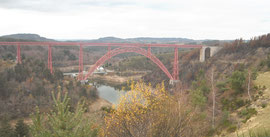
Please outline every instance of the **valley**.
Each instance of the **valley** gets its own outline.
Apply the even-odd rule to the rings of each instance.
[[[102,132],[110,136],[104,127],[109,126],[107,130],[118,131],[113,127],[122,126],[117,124],[111,127],[108,120],[114,117],[118,120],[130,120],[129,116],[135,116],[134,119],[145,119],[138,124],[145,124],[146,121],[153,122],[144,115],[152,115],[157,119],[164,114],[169,117],[193,119],[186,126],[193,130],[196,130],[196,134],[188,130],[183,134],[194,136],[201,134],[204,136],[248,136],[251,132],[256,134],[262,130],[268,133],[268,128],[269,122],[267,118],[269,109],[268,105],[270,98],[268,94],[269,86],[269,56],[270,50],[268,46],[268,41],[270,34],[261,36],[254,40],[247,42],[240,40],[224,43],[223,42],[217,43],[221,50],[211,56],[207,54],[204,62],[200,60],[200,49],[183,49],[179,48],[178,54],[171,53],[176,51],[167,47],[157,48],[155,47],[151,48],[154,57],[160,60],[169,72],[175,71],[175,61],[174,56],[178,55],[179,81],[172,83],[165,72],[163,67],[157,67],[157,63],[147,57],[131,53],[120,54],[108,60],[98,67],[86,80],[78,80],[79,70],[78,60],[81,58],[78,54],[79,48],[65,47],[53,47],[52,51],[53,67],[51,74],[43,56],[37,56],[37,58],[33,58],[33,53],[46,56],[44,52],[45,47],[39,47],[21,46],[22,54],[22,63],[18,64],[13,54],[15,53],[14,46],[0,46],[1,56],[1,76],[0,83],[1,99],[0,103],[1,111],[1,121],[7,120],[14,127],[19,119],[24,119],[25,123],[29,125],[35,124],[31,115],[35,110],[34,106],[38,106],[40,112],[43,114],[49,113],[51,107],[55,107],[55,101],[52,96],[67,95],[70,99],[70,111],[76,110],[77,102],[84,102],[86,110],[82,115],[85,119],[96,121],[93,125],[102,127]],[[83,73],[85,76],[90,69],[95,66],[95,62],[107,52],[106,49],[98,47],[85,47],[83,56]],[[158,123],[162,126],[167,125],[170,129],[178,124],[169,119],[164,123]],[[155,133],[148,126],[144,132],[148,132]],[[201,123],[205,123],[206,127],[198,127]],[[177,134],[178,130],[172,130],[172,134]],[[143,103],[146,99],[150,104],[147,105]],[[127,107],[132,110],[125,113]],[[178,116],[174,116],[176,112],[182,114]],[[185,108],[182,112],[178,109],[183,107]],[[163,113],[167,108],[169,113]],[[59,99],[64,99],[64,97],[56,97]],[[214,102],[215,108],[211,108]],[[195,110],[191,113],[189,110],[191,109]],[[215,121],[213,125],[212,121],[213,117]],[[167,103],[171,104],[169,108]],[[118,115],[124,115],[119,118]],[[134,126],[131,122],[131,127]]]

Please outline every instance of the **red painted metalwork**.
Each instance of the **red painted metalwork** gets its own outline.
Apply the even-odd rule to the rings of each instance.
[[[84,68],[83,63],[83,47],[84,46],[80,45],[79,58],[79,73],[78,78],[80,81],[83,77],[83,72]]]
[[[123,47],[117,48],[113,50],[110,51],[112,52],[109,52],[102,57],[89,69],[87,74],[84,78],[85,81],[99,66],[100,66],[106,61],[116,55],[128,52],[134,52],[142,55],[148,58],[154,62],[169,78],[169,79],[173,80],[173,78],[172,76],[167,69],[163,64],[158,58],[151,54],[148,57],[148,51],[142,48],[138,47],[128,46],[130,47]]]
[[[0,45],[16,45],[20,44],[21,45],[38,46],[45,46],[49,45],[60,46],[76,46],[80,45],[87,46],[103,46],[107,47],[108,45],[116,47],[122,46],[126,46],[143,47],[149,47],[147,46],[154,47],[168,47],[175,48],[173,47],[184,48],[202,48],[202,45],[187,45],[169,44],[152,44],[134,43],[96,43],[78,42],[0,42]]]
[[[179,80],[178,59],[178,48],[202,48],[202,45],[188,45],[166,44],[154,44],[132,43],[97,43],[77,42],[0,42],[0,45],[17,45],[17,62],[21,64],[21,51],[20,46],[22,45],[35,46],[48,46],[48,69],[49,69],[51,73],[53,73],[52,60],[52,52],[51,45],[58,46],[76,46],[80,45],[79,60],[79,73],[81,73],[78,78],[80,80],[85,79],[93,73],[95,69],[101,65],[107,60],[116,55],[127,52],[135,52],[139,54],[141,54],[147,57],[157,64],[171,80]],[[83,75],[83,46],[108,46],[108,51],[106,55],[105,55],[97,61],[93,67],[89,69],[88,73],[84,78]],[[151,53],[151,47],[168,47],[175,48],[175,54],[173,68],[173,76],[171,75],[167,69],[160,60],[153,55]],[[117,47],[121,46],[120,47],[113,50],[111,50],[111,46]],[[148,49],[146,50],[141,47],[147,47]]]
[[[50,71],[50,73],[53,73],[52,60],[52,52],[51,45],[48,45],[48,68]]]
[[[17,63],[21,64],[22,63],[21,56],[21,51],[20,44],[18,44],[17,47]]]
[[[178,66],[179,68],[178,59],[178,49],[179,48],[175,47],[174,52],[174,57],[173,72],[173,76],[174,80],[179,80],[179,70]]]
[[[111,46],[109,44],[108,49],[108,55],[111,56]]]
[[[147,53],[148,53],[148,57],[152,56],[151,55],[151,48],[152,47],[148,46]]]

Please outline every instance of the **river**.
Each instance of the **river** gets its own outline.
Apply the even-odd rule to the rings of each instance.
[[[118,90],[113,87],[105,85],[99,85],[97,88],[99,94],[99,98],[100,97],[106,100],[115,105],[117,105],[121,96],[125,94],[125,92],[124,91],[120,91]]]

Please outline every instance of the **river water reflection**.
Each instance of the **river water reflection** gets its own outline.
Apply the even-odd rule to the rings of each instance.
[[[99,94],[99,98],[100,97],[112,103],[113,104],[117,105],[121,96],[125,94],[125,91],[120,91],[116,89],[113,87],[105,85],[99,85],[97,88]]]

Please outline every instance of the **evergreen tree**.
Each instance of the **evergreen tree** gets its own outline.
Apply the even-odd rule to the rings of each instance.
[[[84,103],[78,103],[77,107],[74,112],[70,112],[69,100],[70,100],[65,93],[64,97],[62,96],[61,95],[61,91],[59,91],[56,99],[53,93],[52,97],[55,103],[54,107],[51,111],[47,116],[45,116],[49,118],[46,120],[44,119],[44,115],[40,114],[39,110],[38,108],[36,112],[32,117],[33,124],[30,128],[30,131],[33,137],[93,137],[97,136],[97,132],[98,132],[97,128],[93,128],[92,124],[86,119],[83,116],[84,111],[85,113]]]
[[[230,81],[231,87],[235,92],[237,94],[242,93],[244,91],[244,87],[243,86],[245,82],[246,78],[246,76],[245,72],[241,71],[234,71],[232,74],[231,78],[230,76]]]
[[[201,70],[200,69],[198,76],[197,74],[196,80],[192,82],[191,99],[193,105],[196,106],[201,107],[201,108],[205,106],[206,105],[208,93],[210,92],[210,90],[207,84],[207,82],[205,76],[205,72]]]

